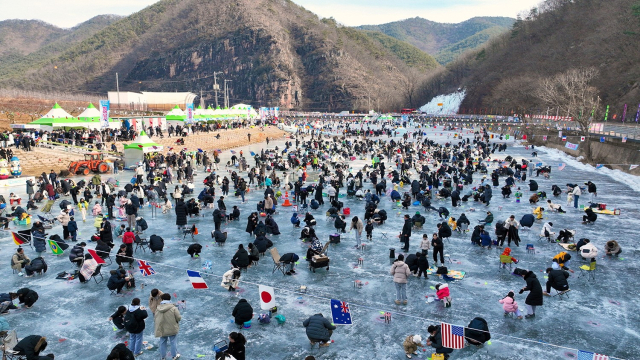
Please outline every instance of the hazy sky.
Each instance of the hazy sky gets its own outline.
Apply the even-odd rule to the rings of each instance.
[[[521,11],[535,6],[540,0],[366,0],[292,0],[323,17],[334,17],[338,22],[347,25],[379,24],[418,16],[438,22],[460,22],[475,16],[503,16],[514,17]],[[70,27],[101,14],[109,14],[128,15],[156,2],[158,0],[26,0],[20,1],[0,0],[0,20],[11,19],[39,19],[61,27]]]

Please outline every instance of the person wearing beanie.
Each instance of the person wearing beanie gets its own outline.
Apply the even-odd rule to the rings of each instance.
[[[418,347],[422,347],[422,340],[421,336],[416,334],[417,335],[411,335],[407,336],[403,343],[404,350],[407,357],[407,358],[411,359],[413,354],[414,355],[418,355],[417,351]]]

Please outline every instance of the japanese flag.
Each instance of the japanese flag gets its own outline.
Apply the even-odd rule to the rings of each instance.
[[[586,137],[585,136],[581,136],[581,141],[585,141],[586,139]]]
[[[263,310],[267,310],[273,308],[275,305],[276,307],[274,290],[272,287],[267,286],[259,285],[259,289],[261,309]]]

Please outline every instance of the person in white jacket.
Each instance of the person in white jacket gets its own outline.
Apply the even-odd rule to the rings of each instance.
[[[573,189],[572,194],[573,194],[574,208],[576,208],[577,210],[578,206],[579,198],[582,192],[579,186],[575,186]]]
[[[546,222],[543,226],[541,230],[540,236],[543,237],[547,238],[548,241],[551,242],[551,236],[555,236],[555,232],[552,232],[553,223],[549,222]]]

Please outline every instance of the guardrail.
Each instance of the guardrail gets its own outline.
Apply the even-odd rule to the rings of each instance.
[[[121,153],[104,150],[99,150],[95,148],[91,149],[87,147],[68,144],[50,141],[39,141],[38,144],[39,147],[46,147],[55,150],[66,152],[82,154],[93,153],[98,152],[107,155],[117,156],[121,156]]]

